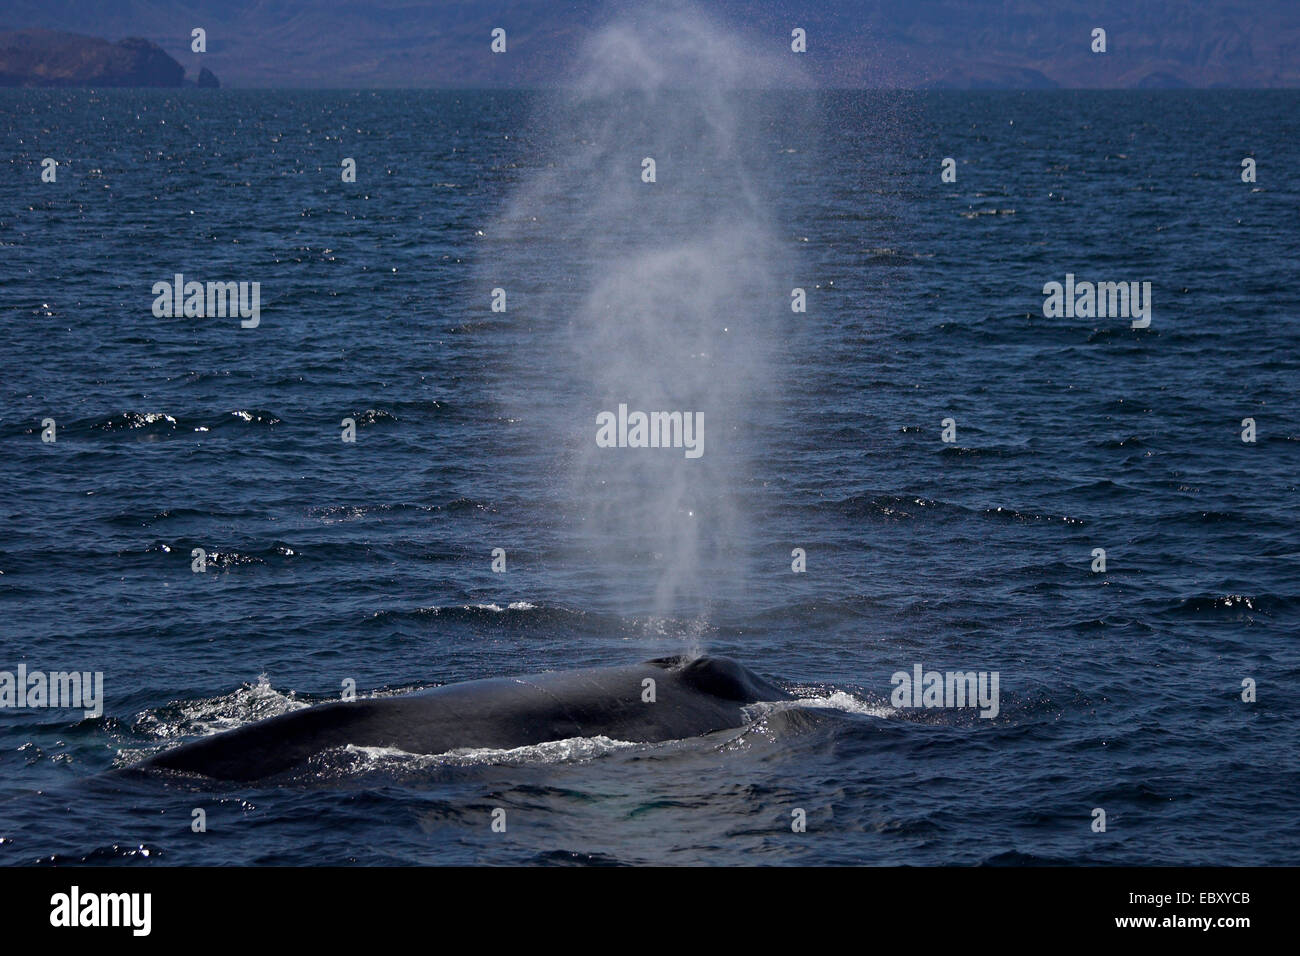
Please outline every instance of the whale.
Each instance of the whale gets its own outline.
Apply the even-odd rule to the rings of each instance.
[[[725,656],[661,657],[641,663],[465,681],[405,694],[317,704],[183,744],[154,755],[129,769],[142,772],[198,775],[220,781],[249,782],[304,771],[314,756],[345,746],[394,748],[410,753],[436,755],[462,749],[510,749],[557,740],[599,736],[638,744],[691,738],[748,724],[748,705],[794,699],[784,689]]]

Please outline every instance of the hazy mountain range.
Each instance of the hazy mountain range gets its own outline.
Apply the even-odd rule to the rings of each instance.
[[[1266,87],[1300,86],[1300,3],[1295,0],[1096,0],[859,0],[721,1],[696,5],[726,29],[743,31],[757,49],[790,57],[790,30],[805,28],[809,51],[798,59],[804,73],[818,85],[840,87],[1139,87],[1143,86]],[[668,4],[553,0],[377,0],[367,3],[338,0],[195,0],[169,4],[158,0],[5,0],[0,9],[0,31],[45,28],[117,40],[135,36],[155,42],[194,76],[206,66],[228,87],[452,87],[541,86],[562,82],[582,41],[603,20],[631,7],[645,16],[667,17]],[[494,55],[488,48],[495,27],[507,30],[507,53]],[[195,26],[207,30],[207,53],[192,53],[189,39]],[[1097,54],[1090,49],[1094,27],[1107,30],[1107,53]]]

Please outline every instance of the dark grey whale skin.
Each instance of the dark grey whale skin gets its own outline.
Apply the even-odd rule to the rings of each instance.
[[[324,750],[347,745],[397,748],[411,753],[440,754],[459,748],[512,748],[561,739],[601,735],[621,741],[648,742],[682,739],[745,725],[744,707],[755,702],[789,700],[792,696],[729,658],[664,658],[637,664],[468,681],[399,696],[319,704],[175,747],[146,760],[130,769],[179,771],[237,783],[258,780],[293,770]],[[643,680],[655,680],[655,702],[643,702]]]

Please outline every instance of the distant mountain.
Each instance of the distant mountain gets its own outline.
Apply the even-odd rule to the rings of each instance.
[[[184,73],[182,66],[157,45],[145,39],[128,38],[114,44],[103,39],[47,30],[0,33],[0,87],[28,86],[175,87],[182,85]]]
[[[790,31],[797,26],[807,30],[808,53],[797,56],[804,73],[819,85],[841,87],[1300,87],[1300,2],[1293,0],[788,0],[717,0],[697,5],[729,30],[742,29],[765,52],[790,56]],[[7,0],[0,12],[0,29],[75,29],[110,37],[143,36],[167,50],[193,74],[208,66],[230,85],[274,87],[450,87],[541,86],[563,81],[584,38],[606,18],[633,7],[650,16],[670,18],[671,5],[657,0],[569,0],[216,0],[165,3],[159,0]],[[489,52],[491,29],[506,29],[509,49],[500,55]],[[190,51],[191,29],[206,29],[207,51]],[[1107,53],[1091,52],[1092,29],[1106,30]]]

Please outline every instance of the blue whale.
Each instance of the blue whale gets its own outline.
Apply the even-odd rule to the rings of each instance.
[[[299,769],[311,758],[330,749],[346,746],[391,747],[417,754],[438,754],[461,748],[507,749],[568,738],[602,736],[629,742],[655,742],[693,737],[747,724],[746,704],[793,699],[790,694],[729,658],[704,656],[664,658],[637,664],[468,681],[398,696],[319,704],[178,746],[148,758],[133,769],[183,772],[220,780],[243,782],[259,780]]]

